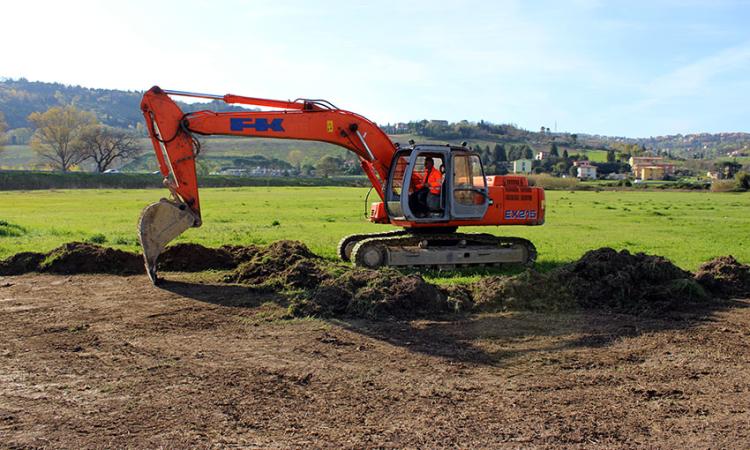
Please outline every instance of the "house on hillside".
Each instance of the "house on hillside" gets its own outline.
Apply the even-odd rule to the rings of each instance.
[[[513,173],[519,173],[526,174],[531,173],[532,169],[532,160],[528,159],[521,159],[513,161]]]
[[[663,157],[631,157],[629,163],[631,166],[634,177],[641,180],[660,180],[675,174],[675,167],[673,164],[665,162]]]
[[[545,151],[538,151],[535,156],[535,159],[541,161],[549,157],[550,153]]]
[[[577,169],[577,178],[582,180],[589,179],[597,179],[597,167],[593,165],[587,160],[582,160],[580,161],[574,161],[574,165]]]

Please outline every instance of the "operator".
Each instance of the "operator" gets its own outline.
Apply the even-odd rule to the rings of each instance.
[[[432,157],[426,157],[424,164],[424,172],[421,176],[417,174],[411,178],[414,185],[414,190],[409,197],[409,202],[410,208],[415,215],[423,217],[431,210],[428,204],[428,196],[433,195],[437,195],[438,202],[437,205],[439,210],[439,202],[440,190],[442,182],[442,177],[441,172],[434,168],[434,161]]]
[[[444,178],[445,168],[444,164],[441,166],[439,171],[433,170],[428,178],[427,185],[429,191],[426,198],[426,205],[429,212],[441,212],[441,189]]]

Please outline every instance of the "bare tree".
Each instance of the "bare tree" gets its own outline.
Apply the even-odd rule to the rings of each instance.
[[[141,147],[138,143],[134,135],[125,131],[103,126],[96,126],[85,129],[81,134],[75,145],[80,152],[85,155],[85,159],[90,159],[94,161],[98,172],[104,172],[118,159],[122,162],[132,159],[139,155],[142,151]]]
[[[76,143],[83,132],[88,128],[96,125],[97,121],[93,113],[80,110],[73,106],[53,107],[43,113],[35,112],[29,115],[29,121],[33,123],[36,129],[31,144],[33,150],[41,157],[49,161],[62,172],[66,172],[73,166],[88,158]]]

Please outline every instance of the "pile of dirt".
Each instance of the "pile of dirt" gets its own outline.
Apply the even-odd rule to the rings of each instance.
[[[484,277],[471,285],[471,296],[475,309],[483,311],[512,310],[518,309],[536,311],[559,311],[571,309],[576,307],[576,301],[572,294],[561,286],[557,277],[553,277],[549,274],[543,274],[533,270],[528,270],[516,276],[498,276]]]
[[[30,272],[37,271],[40,263],[45,259],[47,255],[42,253],[28,252],[22,252],[11,256],[4,260],[0,261],[0,276],[5,276],[18,275]]]
[[[49,252],[44,259],[38,266],[38,271],[61,274],[98,273],[105,273],[123,275],[127,275],[144,273],[143,259],[140,255],[124,251],[81,242],[71,242],[63,245]]]
[[[336,276],[328,275],[318,286],[293,300],[290,311],[293,315],[302,316],[312,315],[326,317],[342,316],[371,318],[410,318],[442,315],[455,310],[446,293],[436,286],[427,282],[419,275],[414,274],[406,275],[392,269],[371,270],[350,268]]]
[[[427,282],[420,275],[405,275],[393,269],[371,270],[353,268],[349,266],[326,261],[311,252],[303,243],[296,241],[278,241],[258,250],[249,261],[244,262],[231,274],[225,277],[226,281],[263,286],[282,292],[288,292],[290,299],[290,313],[295,316],[384,318],[388,317],[405,318],[429,316],[449,312],[454,309],[448,301],[448,297],[440,288]]]
[[[201,271],[211,269],[235,269],[224,281],[255,285],[281,294],[290,300],[290,314],[298,316],[386,318],[409,318],[435,316],[458,311],[490,311],[519,309],[541,311],[580,309],[599,309],[632,314],[657,314],[699,304],[710,299],[708,292],[715,297],[750,296],[750,266],[741,264],[730,256],[717,258],[703,265],[695,275],[679,268],[663,257],[603,248],[587,252],[578,260],[545,273],[529,270],[518,275],[485,277],[471,285],[442,287],[428,283],[419,275],[402,273],[394,269],[366,270],[327,261],[314,254],[300,241],[281,240],[266,246],[228,246],[209,248],[195,244],[178,244],[167,249],[160,257],[159,268],[166,271]],[[20,253],[0,262],[0,275],[15,275],[33,271],[66,274],[86,273],[139,274],[144,272],[141,255],[74,241],[47,253]]]
[[[12,256],[0,262],[0,275],[18,275],[30,272],[42,272],[60,274],[101,273],[128,275],[144,273],[143,260],[140,255],[93,244],[77,242],[71,242],[63,245],[47,253],[23,252]]]
[[[95,244],[76,242],[71,242],[63,245],[47,253],[22,252],[0,261],[0,275],[18,275],[31,272],[44,272],[64,274],[93,273],[105,273],[127,275],[144,273],[142,255],[100,246]],[[219,248],[210,248],[197,244],[178,244],[169,247],[160,256],[158,262],[159,269],[163,271],[173,271],[196,272],[214,269],[235,269],[242,263],[253,259],[261,249],[256,246],[223,246]]]
[[[581,259],[544,274],[528,271],[516,277],[492,277],[478,281],[474,287],[474,300],[483,308],[547,310],[557,310],[574,308],[591,309],[604,309],[616,312],[635,314],[656,314],[664,311],[677,310],[707,300],[708,296],[701,286],[693,278],[692,274],[679,268],[665,258],[641,253],[632,254],[626,250],[618,252],[610,248],[601,248],[586,253]]]
[[[679,268],[666,258],[642,253],[632,254],[626,250],[618,252],[610,248],[602,248],[597,250],[587,252],[580,260],[565,266],[552,274],[560,284],[566,283],[568,289],[581,307],[588,308],[604,308],[627,312],[659,311],[677,309],[684,304],[690,304],[708,299],[706,293],[693,279],[692,274]]]
[[[322,259],[314,254],[301,241],[281,240],[262,248],[258,248],[253,254],[247,253],[249,259],[239,265],[236,270],[225,278],[226,281],[253,284],[262,284],[272,281],[280,280],[286,284],[287,277],[294,285],[306,285],[315,283],[321,276],[317,263]]]
[[[695,280],[715,296],[722,297],[745,297],[750,296],[750,266],[739,263],[733,256],[723,256],[716,258],[701,265],[695,275]]]
[[[211,248],[191,243],[181,243],[169,247],[159,256],[158,269],[165,271],[172,271],[195,272],[210,270],[234,269],[243,262],[250,260],[259,252],[259,248],[255,246],[224,246],[217,248]]]

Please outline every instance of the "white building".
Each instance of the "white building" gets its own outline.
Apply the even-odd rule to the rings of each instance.
[[[596,166],[591,165],[590,161],[575,161],[574,164],[577,168],[577,178],[584,180],[585,179],[597,179],[597,170]]]
[[[513,173],[521,173],[526,174],[531,173],[532,169],[532,160],[528,159],[522,159],[513,161]]]

